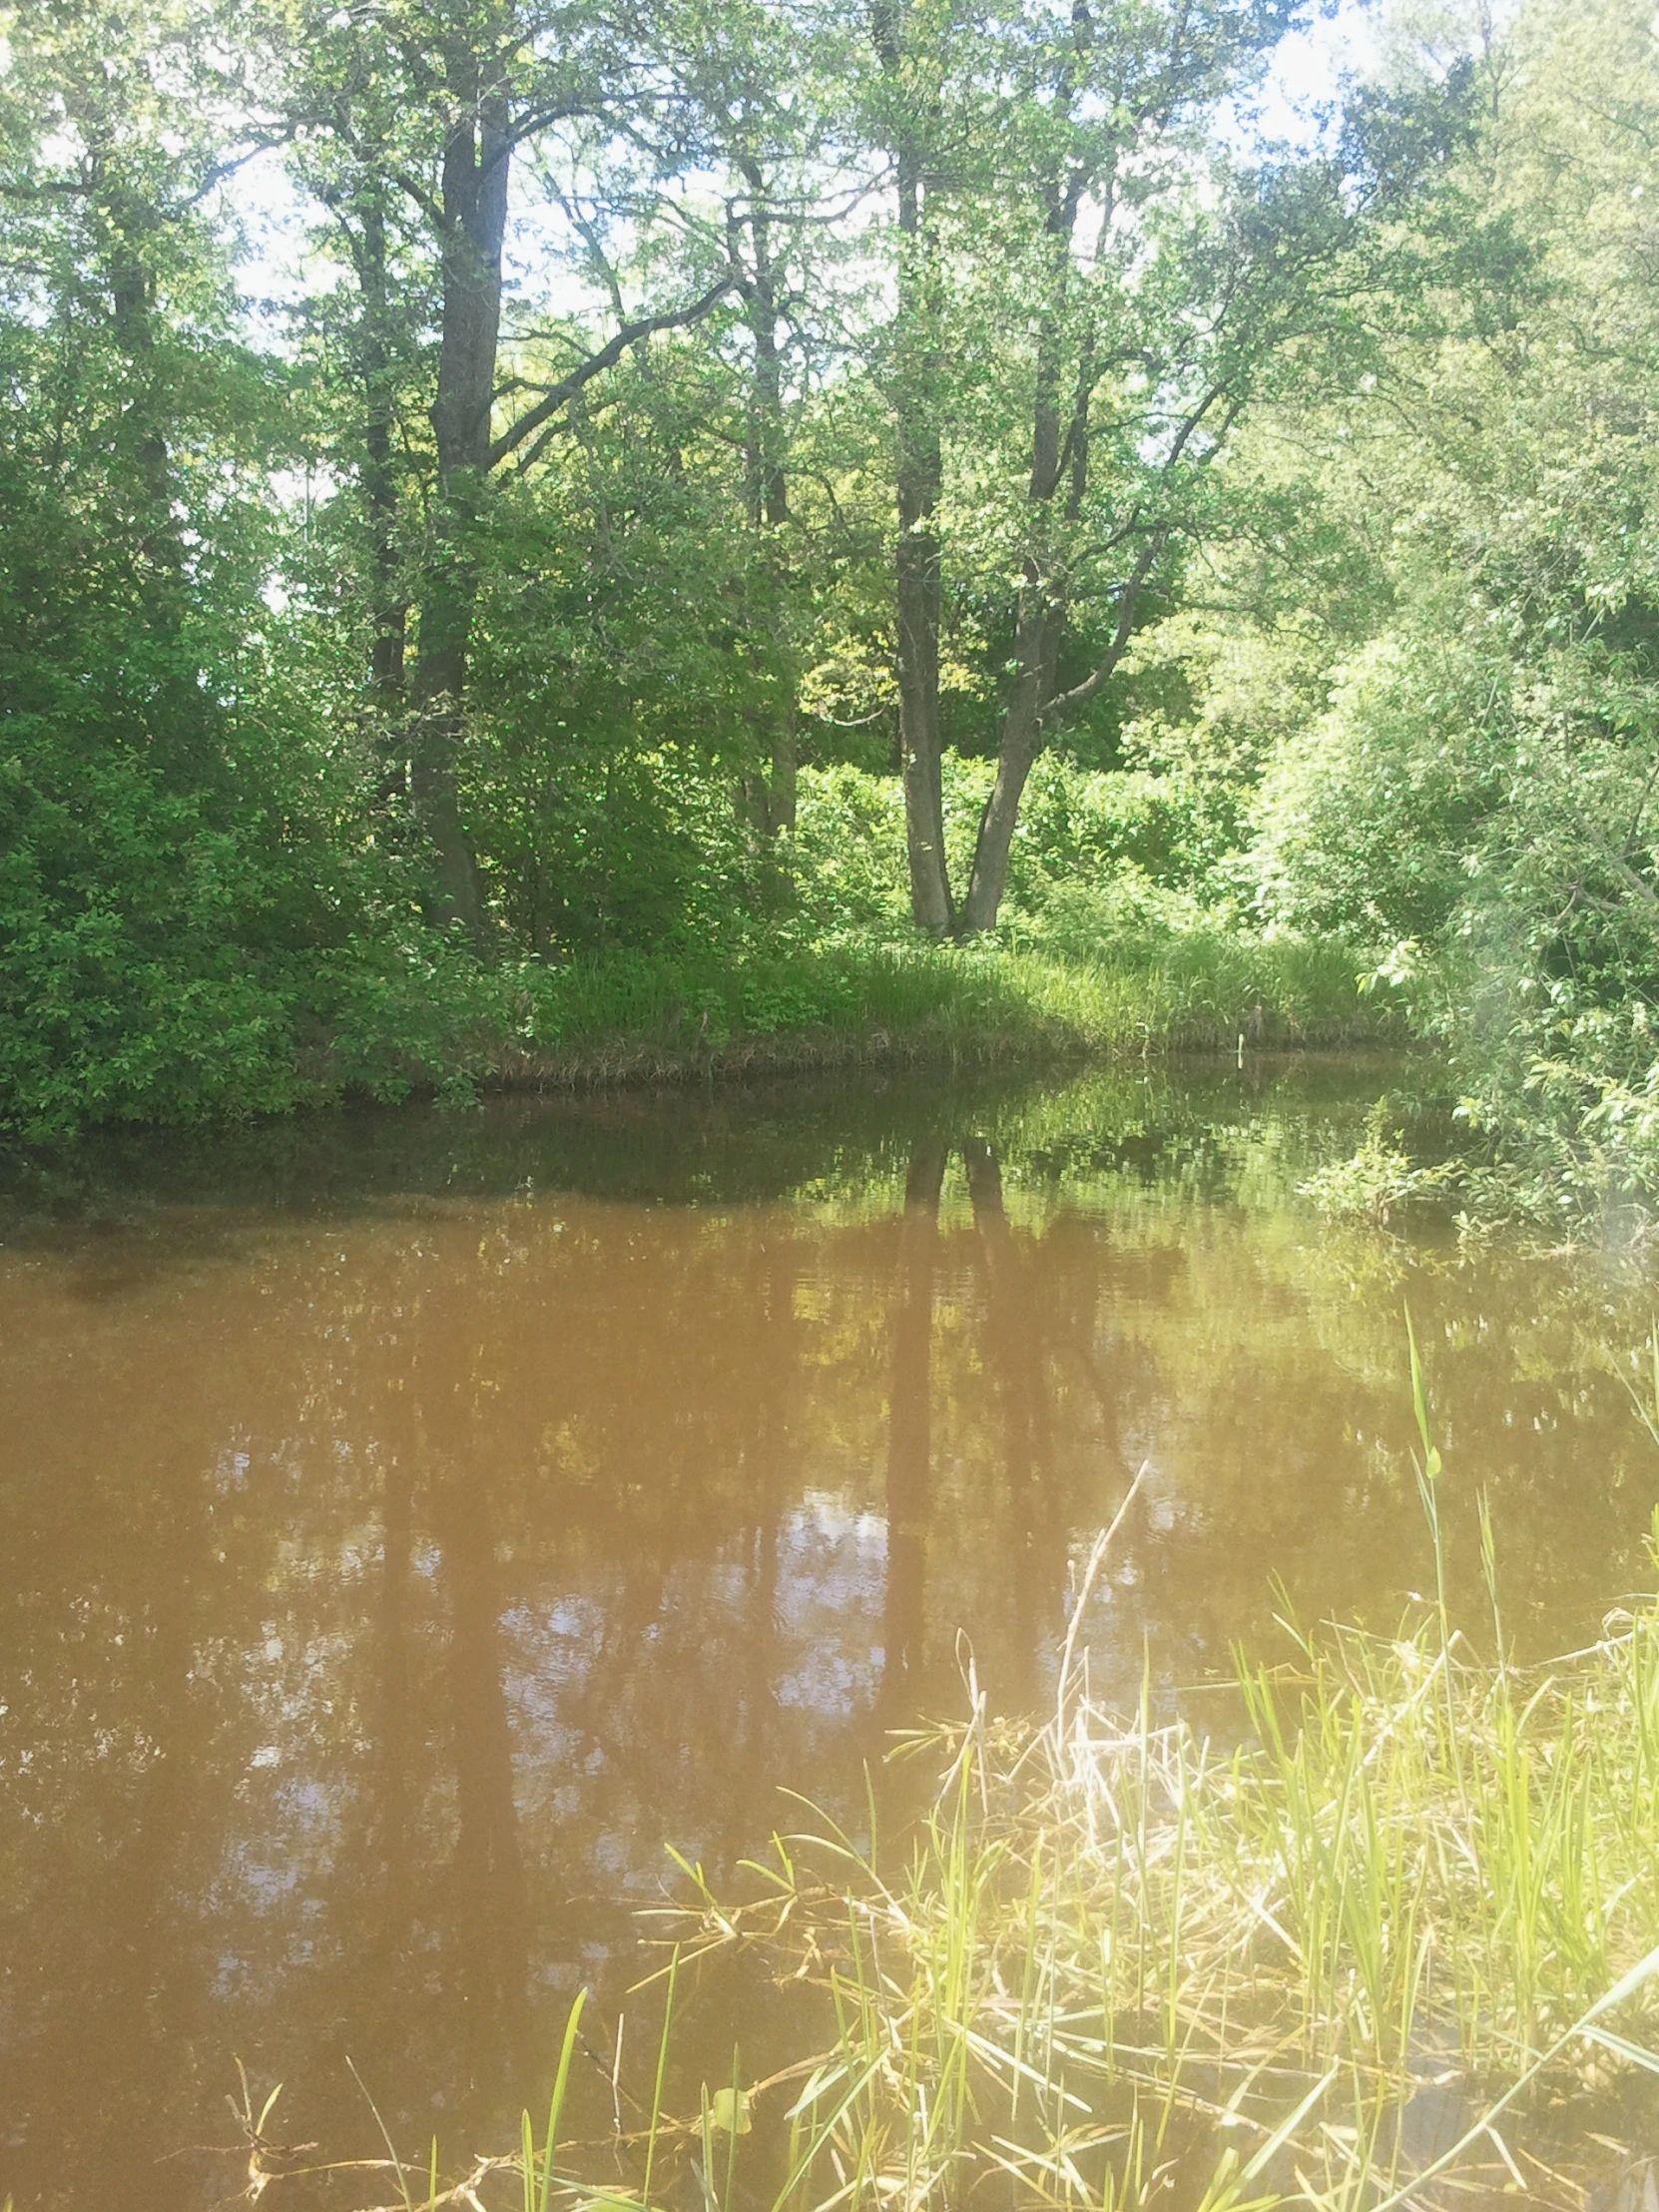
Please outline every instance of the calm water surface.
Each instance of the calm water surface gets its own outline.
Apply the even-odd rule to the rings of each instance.
[[[1089,1631],[1098,1676],[1131,1700],[1148,1664],[1159,1694],[1224,1673],[1234,1638],[1271,1646],[1277,1576],[1297,1609],[1392,1621],[1430,1574],[1410,1470],[1401,1300],[1416,1316],[1442,1435],[1459,1604],[1478,1619],[1473,1495],[1491,1490],[1507,1620],[1533,1653],[1573,1643],[1643,1577],[1659,1464],[1619,1379],[1649,1325],[1650,1287],[1627,1262],[1464,1255],[1431,1223],[1409,1239],[1330,1225],[1295,1196],[1310,1167],[1351,1150],[1366,1106],[1399,1069],[1330,1062],[1085,1080],[1045,1093],[913,1084],[345,1118],[190,1149],[138,1140],[11,1189],[0,1230],[0,2202],[189,2212],[233,2197],[242,2180],[224,2101],[240,2054],[258,2084],[286,2081],[280,2130],[344,2155],[374,2148],[348,2054],[405,2141],[505,2148],[508,2118],[545,2077],[555,2021],[585,1979],[607,2042],[632,1969],[632,1912],[665,1882],[664,1840],[721,1868],[791,1819],[786,1783],[856,1819],[862,1768],[888,1728],[958,1708],[964,1651],[1006,1709],[1038,1700],[1066,1621],[1069,1577],[1144,1457],[1152,1467]]]

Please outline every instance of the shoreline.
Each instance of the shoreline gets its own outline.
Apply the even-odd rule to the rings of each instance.
[[[404,986],[368,1027],[326,1022],[308,1042],[274,1040],[265,1079],[238,1086],[216,1056],[199,1045],[168,1081],[121,1097],[99,1055],[53,1072],[37,1100],[15,1097],[0,1142],[6,1152],[56,1151],[112,1129],[224,1128],[284,1119],[331,1105],[431,1100],[461,1106],[486,1093],[553,1095],[647,1090],[884,1070],[1040,1070],[1149,1063],[1182,1054],[1399,1049],[1413,1042],[1397,1006],[1362,998],[1338,947],[1244,945],[1198,937],[1173,947],[1119,947],[1090,962],[1022,950],[964,957],[929,947],[859,946],[793,960],[576,964],[469,973],[459,991]]]
[[[1107,1044],[1064,1034],[1048,1037],[998,1033],[980,1038],[930,1031],[897,1033],[879,1028],[866,1031],[798,1031],[733,1039],[715,1047],[679,1047],[623,1038],[612,1044],[561,1052],[512,1051],[479,1077],[479,1088],[488,1095],[572,1095],[617,1090],[680,1090],[694,1082],[711,1084],[871,1071],[938,1069],[983,1071],[1070,1070],[1176,1059],[1232,1060],[1240,1045],[1219,1035],[1152,1037],[1137,1045]],[[1333,1029],[1262,1035],[1241,1034],[1244,1058],[1380,1050],[1408,1053],[1416,1043],[1380,1025]],[[442,1086],[433,1084],[409,1095],[437,1096]]]

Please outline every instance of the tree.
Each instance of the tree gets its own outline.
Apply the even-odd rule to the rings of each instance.
[[[1367,547],[1385,584],[1367,635],[1334,637],[1322,699],[1270,750],[1256,870],[1264,909],[1278,924],[1346,934],[1405,990],[1448,1050],[1465,1117],[1512,1171],[1504,1202],[1557,1214],[1567,1185],[1594,1199],[1658,1190],[1659,1010],[1659,660],[1653,644],[1659,582],[1653,559],[1656,296],[1649,187],[1659,88],[1649,22],[1625,0],[1589,8],[1536,5],[1494,37],[1489,22],[1441,14],[1436,36],[1396,57],[1403,88],[1462,69],[1481,128],[1454,169],[1456,224],[1424,221],[1423,248],[1443,254],[1442,273],[1377,346],[1373,375],[1289,419],[1277,405],[1257,423],[1332,529]],[[1302,602],[1316,621],[1327,595],[1305,576]]]
[[[686,152],[682,99],[664,59],[666,16],[607,13],[603,5],[542,0],[457,0],[437,11],[399,1],[354,11],[303,8],[286,32],[292,74],[283,95],[295,138],[324,137],[355,174],[365,337],[373,361],[385,355],[383,200],[394,189],[432,272],[438,332],[429,411],[432,434],[431,520],[415,583],[418,641],[407,735],[409,790],[435,853],[442,908],[483,948],[491,938],[459,785],[480,543],[487,530],[491,479],[543,449],[566,408],[594,380],[654,334],[704,319],[732,289],[732,273],[717,258],[697,273],[690,298],[633,311],[614,293],[614,328],[604,340],[579,339],[572,364],[543,380],[502,364],[504,266],[514,168],[563,129],[571,156],[597,164],[620,137],[645,144],[651,197],[661,198]],[[385,473],[372,456],[384,443],[373,421],[364,440],[369,498],[385,516]],[[376,635],[396,639],[396,609],[386,608]],[[636,194],[630,218],[650,219]]]
[[[1216,526],[1215,463],[1274,362],[1293,352],[1304,367],[1348,330],[1358,247],[1445,151],[1448,125],[1380,135],[1375,114],[1329,154],[1242,167],[1208,137],[1215,104],[1242,84],[1296,16],[1290,0],[1100,12],[1081,1],[1062,19],[1031,8],[932,28],[916,8],[877,17],[882,68],[900,89],[887,108],[898,205],[891,389],[897,460],[896,646],[913,913],[929,932],[970,935],[995,925],[1025,782],[1044,745],[1090,709],[1119,667],[1148,604],[1170,602],[1190,553]],[[1006,576],[1017,576],[1001,696],[997,775],[980,822],[969,881],[958,903],[948,879],[938,822],[940,612],[952,586],[991,607]]]
[[[953,915],[945,854],[940,765],[939,672],[942,578],[937,513],[943,487],[939,242],[935,208],[944,140],[944,86],[959,89],[960,79],[947,76],[944,54],[959,26],[924,0],[877,0],[871,23],[881,82],[874,108],[877,142],[890,158],[896,205],[895,291],[888,384],[893,426],[893,479],[897,525],[893,562],[899,742],[912,912],[917,925],[935,936],[949,929]]]
[[[372,880],[354,866],[351,762],[321,736],[305,653],[263,592],[288,550],[270,472],[288,458],[281,378],[237,333],[219,186],[264,136],[240,107],[240,79],[215,75],[201,16],[183,5],[138,10],[116,21],[100,7],[62,4],[14,20],[0,122],[0,333],[6,413],[0,504],[0,1090],[29,1129],[60,1134],[86,1118],[282,1109],[305,1091],[293,1051],[296,1018],[328,959],[375,905]]]

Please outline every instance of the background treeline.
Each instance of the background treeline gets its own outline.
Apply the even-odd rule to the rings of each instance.
[[[1649,200],[1659,56],[1633,0],[1527,4],[1511,18],[1396,15],[1374,80],[1281,147],[1254,97],[1299,11],[1293,0],[36,0],[0,13],[0,1113],[15,1132],[280,1108],[346,1088],[458,1080],[624,1037],[707,1051],[736,1038],[902,1029],[1114,1037],[1336,1031],[1386,1003],[1441,1038],[1487,1150],[1574,1194],[1659,1179],[1656,594],[1652,467],[1659,241]]]

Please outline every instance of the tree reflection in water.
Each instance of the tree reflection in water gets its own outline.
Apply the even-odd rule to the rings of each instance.
[[[375,2134],[343,2064],[350,2054],[406,2140],[487,2143],[537,2085],[575,1983],[597,1983],[596,2018],[613,2033],[633,1906],[657,1894],[665,1840],[718,1866],[763,1843],[794,1784],[855,1824],[883,1728],[957,1706],[956,1633],[1004,1706],[1043,1697],[1072,1564],[1144,1455],[1154,1467],[1109,1595],[1090,1623],[1102,1679],[1133,1698],[1145,1648],[1163,1685],[1226,1669],[1231,1638],[1272,1636],[1270,1575],[1282,1573],[1303,1609],[1391,1615],[1420,1575],[1398,1311],[1409,1293],[1445,1442],[1451,1560],[1479,1614],[1473,1492],[1491,1488],[1509,1619],[1533,1649],[1575,1639],[1635,1581],[1655,1469],[1605,1352],[1645,1336],[1650,1289],[1607,1263],[1525,1260],[1332,1230],[1290,1196],[1311,1157],[1349,1144],[1379,1081],[1364,1070],[1169,1086],[1114,1080],[1027,1099],[915,1089],[426,1117],[251,1138],[183,1168],[172,1153],[118,1155],[124,1223],[12,1210],[0,1246],[0,2186],[28,2205],[153,2208],[158,2170],[185,2211],[226,2194],[226,2164],[156,2157],[228,2134],[221,2101],[240,2051],[258,2080],[286,2079],[282,2132],[367,2154]]]
[[[948,1147],[940,1135],[918,1137],[911,1149],[900,1218],[892,1322],[885,1493],[885,1559],[880,1709],[889,1726],[908,1714],[923,1661],[926,1526],[930,1483],[931,1420],[930,1413],[934,1286],[939,1206]]]

